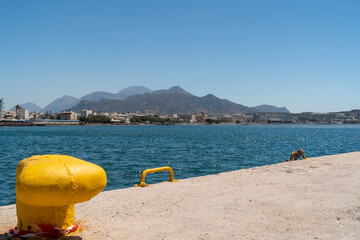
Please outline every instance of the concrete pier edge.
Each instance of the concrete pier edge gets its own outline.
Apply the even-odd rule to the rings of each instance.
[[[165,182],[145,188],[129,188],[103,192],[88,202],[75,205],[75,217],[82,229],[74,236],[61,239],[257,239],[359,239],[360,233],[360,152],[310,158],[304,160],[282,163],[187,179],[173,183]],[[16,226],[16,214],[15,205],[0,206],[0,234]],[[1,240],[6,239],[5,235],[0,235]]]

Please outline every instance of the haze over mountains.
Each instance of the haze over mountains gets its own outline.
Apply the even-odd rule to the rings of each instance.
[[[255,107],[249,107],[229,101],[225,99],[221,99],[211,94],[201,97],[197,97],[178,86],[167,89],[153,91],[148,88],[140,86],[132,86],[122,90],[115,94],[112,93],[99,91],[88,94],[79,99],[71,96],[66,95],[53,101],[42,109],[35,104],[30,103],[19,105],[31,111],[58,112],[71,109],[72,111],[79,112],[84,109],[91,109],[98,112],[143,112],[160,114],[177,113],[200,113],[201,110],[205,110],[208,113],[223,113],[234,114],[244,112],[277,112],[290,113],[285,107],[277,107],[269,105],[262,105]]]

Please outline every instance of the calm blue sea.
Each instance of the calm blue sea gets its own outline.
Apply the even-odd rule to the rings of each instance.
[[[358,151],[360,151],[360,125],[354,125],[199,125],[178,126],[79,126],[57,127],[4,127],[0,129],[0,205],[6,205],[15,203],[15,194],[14,190],[16,167],[19,161],[33,155],[52,154],[64,154],[76,157],[99,165],[105,169],[108,179],[107,190],[131,187],[139,181],[141,173],[145,169],[169,165],[174,169],[175,179],[181,179],[252,167],[277,163],[289,158],[289,154],[300,147],[305,151],[307,157],[311,157]],[[168,173],[148,174],[145,181],[149,184],[168,180]]]

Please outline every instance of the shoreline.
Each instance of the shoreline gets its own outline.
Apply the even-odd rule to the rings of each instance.
[[[332,155],[239,170],[212,175],[185,179],[172,183],[167,182],[151,185],[145,188],[128,188],[103,192],[89,201],[75,205],[76,222],[80,224],[81,229],[77,235],[81,239],[222,239],[357,239],[360,234],[360,152]],[[15,205],[0,207],[0,229],[3,233],[16,225]]]
[[[201,123],[188,123],[166,124],[133,124],[105,123],[80,124],[82,123],[77,124],[33,124],[25,122],[24,123],[10,124],[0,124],[0,128],[5,127],[57,127],[68,126],[212,126],[231,125],[238,126],[236,125],[242,126],[251,125],[249,126],[270,125],[308,125],[315,126],[319,125],[321,126],[325,125],[340,126],[347,126],[360,125],[360,123],[304,123],[219,123],[215,124]]]

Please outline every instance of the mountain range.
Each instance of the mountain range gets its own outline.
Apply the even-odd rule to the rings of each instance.
[[[209,114],[222,113],[235,114],[243,112],[277,112],[290,113],[286,107],[277,107],[270,105],[262,105],[254,107],[249,107],[229,101],[225,99],[221,99],[211,94],[202,97],[198,97],[177,86],[166,89],[152,91],[151,89],[140,86],[132,86],[122,90],[115,94],[107,92],[103,92],[99,91],[88,94],[78,99],[74,97],[66,95],[53,101],[49,104],[42,108],[33,103],[28,103],[19,105],[31,111],[54,112],[59,112],[65,110],[70,110],[78,112],[84,109],[90,109],[99,112],[138,112],[162,114],[175,113],[198,113],[202,110]]]
[[[138,94],[142,94],[153,91],[148,88],[140,86],[132,86],[124,89],[115,94],[107,92],[99,91],[94,92],[86,95],[78,99],[78,98],[66,95],[60,98],[54,100],[54,101],[42,108],[35,104],[30,102],[23,104],[18,105],[27,109],[31,112],[47,112],[45,111],[56,113],[64,110],[68,110],[75,106],[84,100],[93,101],[98,101],[104,98],[107,99],[118,99],[120,100],[125,99],[129,96],[132,96]]]

